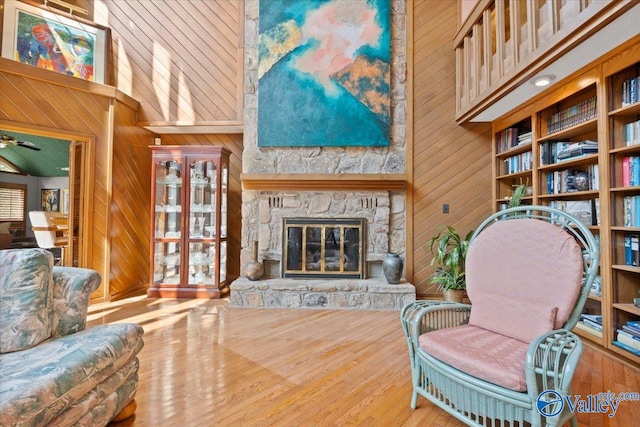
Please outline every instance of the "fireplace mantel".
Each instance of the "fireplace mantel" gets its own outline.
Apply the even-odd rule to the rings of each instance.
[[[241,177],[242,185],[245,190],[295,190],[302,191],[325,190],[404,190],[407,186],[407,177],[403,174],[316,174],[312,175],[304,174],[262,174],[242,173]]]

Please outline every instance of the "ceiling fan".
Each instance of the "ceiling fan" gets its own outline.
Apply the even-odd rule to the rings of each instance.
[[[0,148],[5,148],[9,145],[12,145],[26,148],[37,151],[40,151],[41,149],[31,142],[27,141],[21,141],[17,139],[6,134],[2,134],[0,138]]]

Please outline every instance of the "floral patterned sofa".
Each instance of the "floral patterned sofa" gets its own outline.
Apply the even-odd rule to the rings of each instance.
[[[98,273],[88,269],[64,267],[53,267],[53,255],[42,248],[0,250],[0,426],[82,425],[89,426],[104,426],[114,419],[132,414],[135,409],[134,397],[138,382],[138,352],[143,348],[142,329],[138,324],[111,324],[85,328],[90,295],[99,286],[101,279]]]

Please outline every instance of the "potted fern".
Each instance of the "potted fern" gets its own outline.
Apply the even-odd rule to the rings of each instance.
[[[439,291],[443,292],[445,301],[454,301],[459,302],[463,299],[466,287],[465,272],[465,263],[468,246],[474,230],[472,230],[463,237],[451,226],[447,226],[439,231],[439,233],[430,239],[429,244],[430,250],[433,256],[430,265],[436,267],[433,275],[430,281],[438,286]]]

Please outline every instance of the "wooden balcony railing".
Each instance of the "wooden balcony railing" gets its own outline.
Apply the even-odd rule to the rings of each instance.
[[[635,5],[638,0],[479,0],[456,35],[454,42],[456,57],[456,120],[460,123],[467,122],[498,99],[545,67]]]

